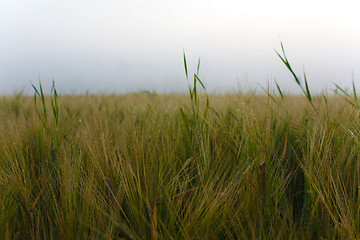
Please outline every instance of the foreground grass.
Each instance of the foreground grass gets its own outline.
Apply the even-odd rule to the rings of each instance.
[[[122,96],[60,96],[58,123],[51,113],[50,97],[44,99],[49,114],[45,120],[41,111],[36,111],[33,99],[19,96],[0,99],[0,209],[0,239],[301,239],[306,238],[323,239],[360,239],[359,195],[360,177],[360,134],[359,111],[339,97],[321,98],[313,98],[310,105],[306,98],[285,96],[276,102],[265,96],[239,94],[227,95],[209,95],[210,104],[206,114],[206,98],[201,94],[197,110],[187,95],[161,95],[135,94]],[[42,109],[38,100],[37,109]]]

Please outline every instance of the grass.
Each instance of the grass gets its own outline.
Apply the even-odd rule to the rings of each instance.
[[[41,85],[34,87],[35,99],[20,95],[0,98],[0,206],[0,239],[7,239],[323,239],[360,239],[359,195],[360,177],[360,122],[355,86],[353,95],[338,86],[341,94],[333,96],[311,96],[307,83],[298,79],[305,97],[285,95],[276,82],[278,96],[267,89],[267,95],[240,94],[208,95],[197,70],[188,94],[149,94],[66,96],[58,96],[54,84],[50,96],[45,96]],[[290,66],[284,52],[282,60],[290,71]],[[188,78],[185,53],[184,62]]]

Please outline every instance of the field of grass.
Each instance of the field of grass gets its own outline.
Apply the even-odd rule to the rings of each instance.
[[[31,98],[18,94],[0,99],[0,239],[360,239],[360,114],[355,85],[351,94],[336,85],[339,94],[332,96],[311,96],[306,77],[302,80],[293,72],[282,47],[283,55],[279,55],[305,96],[285,96],[276,82],[277,94],[266,89],[264,95],[239,93],[218,95],[207,95],[203,84],[196,73],[188,94],[150,94],[58,96],[54,85],[49,96],[45,96],[41,85],[34,86],[35,97]],[[184,54],[185,72],[188,79],[186,59]]]
[[[59,96],[55,105],[55,96],[46,96],[42,101],[40,92],[35,105],[33,98],[20,95],[0,98],[0,225],[0,239],[298,239],[302,238],[327,239],[355,239],[360,237],[359,195],[360,177],[360,112],[341,97],[316,97],[312,99],[313,107],[305,97],[248,95],[244,94],[209,95],[209,105],[205,94],[198,94],[191,99],[188,95],[175,95],[138,94],[99,96]]]

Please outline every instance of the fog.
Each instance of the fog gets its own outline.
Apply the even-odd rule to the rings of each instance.
[[[186,54],[190,73],[195,72],[198,59],[201,58],[200,77],[209,91],[217,93],[233,91],[261,90],[260,86],[272,85],[275,79],[284,91],[290,93],[297,93],[297,87],[288,71],[276,54],[274,49],[280,51],[280,40],[284,43],[287,56],[296,73],[302,77],[305,70],[312,92],[331,91],[336,83],[345,88],[349,88],[353,78],[356,85],[360,87],[360,16],[356,1],[345,1],[338,2],[305,0],[297,3],[279,0],[269,1],[201,0],[197,1],[135,0],[114,1],[74,0],[53,1],[49,0],[0,0],[0,95],[7,95],[23,90],[28,94],[32,93],[30,82],[36,84],[40,81],[49,92],[53,79],[60,94],[107,93],[126,93],[139,91],[174,92],[186,92],[187,84],[183,63],[183,50]]]

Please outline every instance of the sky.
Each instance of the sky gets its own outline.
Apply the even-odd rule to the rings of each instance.
[[[301,77],[305,71],[310,88],[314,93],[331,92],[335,83],[345,88],[350,88],[352,80],[360,87],[360,2],[348,0],[339,1],[309,0],[296,1],[284,0],[180,0],[30,0],[0,0],[0,95],[8,95],[24,90],[25,93],[32,93],[31,83],[36,84],[40,81],[49,93],[53,79],[59,94],[107,93],[127,93],[141,91],[153,91],[161,93],[180,92],[187,92],[187,82],[184,71],[183,51],[187,57],[189,73],[195,73],[198,59],[201,59],[199,76],[209,92],[218,93],[240,91],[261,91],[261,87],[272,86],[276,80],[284,92],[297,93],[298,89],[292,77],[274,51],[281,50],[280,41],[283,42],[287,56],[296,73]]]

